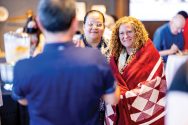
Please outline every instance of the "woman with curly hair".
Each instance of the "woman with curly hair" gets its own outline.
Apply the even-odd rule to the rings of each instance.
[[[119,19],[116,23],[114,28],[112,32],[112,36],[110,44],[110,56],[109,61],[117,81],[117,83],[120,87],[121,91],[120,102],[115,106],[107,105],[106,116],[106,125],[138,125],[142,124],[147,125],[163,125],[165,112],[164,113],[165,102],[164,98],[166,94],[166,81],[164,73],[164,67],[163,62],[158,52],[154,46],[152,42],[148,37],[148,34],[144,26],[138,19],[131,17],[124,17]]]

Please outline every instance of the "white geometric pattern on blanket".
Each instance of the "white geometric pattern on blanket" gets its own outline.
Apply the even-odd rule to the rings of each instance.
[[[134,98],[135,96],[135,99],[131,105],[131,106],[140,111],[141,112],[135,112],[137,113],[130,114],[132,120],[136,122],[137,121],[143,120],[143,116],[145,116],[145,118],[152,116],[153,114],[163,107],[165,103],[163,98],[159,100],[158,99],[159,94],[159,90],[155,89],[155,87],[157,87],[161,81],[161,78],[159,77],[154,80],[150,80],[153,81],[155,81],[153,87],[142,84],[139,86],[142,88],[134,90],[133,90],[126,93],[126,98]],[[144,95],[145,93],[150,96],[146,96]]]
[[[129,99],[130,98],[136,98],[132,104],[128,104],[128,108],[130,111],[134,104],[134,107],[142,109],[139,112],[131,114],[130,115],[132,120],[136,122],[144,119],[141,118],[146,118],[151,116],[153,113],[157,112],[160,108],[164,108],[165,104],[165,97],[162,98],[157,101],[156,97],[155,96],[159,95],[159,91],[154,88],[160,85],[158,84],[162,83],[163,85],[164,80],[160,78],[163,78],[165,74],[164,73],[164,66],[161,76],[156,77],[153,81],[152,79],[155,74],[155,73],[160,66],[162,62],[162,60],[161,56],[153,68],[151,72],[146,81],[147,82],[148,80],[148,83],[152,81],[156,84],[153,85],[151,82],[151,84],[147,84],[146,82],[146,85],[139,83],[137,89],[134,89],[125,93],[125,95],[121,95],[122,98],[121,99],[125,98]],[[110,112],[108,112],[109,114],[106,113],[106,117],[109,122],[108,122],[109,124],[107,125],[113,125],[114,123],[115,122],[111,121],[111,116],[116,113],[115,112],[112,107],[113,106],[108,106],[107,109],[111,108]],[[149,121],[145,124],[145,123],[142,125],[147,125],[151,123],[152,123],[165,115],[165,112],[162,112],[160,115]],[[144,108],[139,107],[136,103],[135,101],[142,101],[145,102],[143,105]],[[143,98],[144,94],[152,94],[148,96],[150,98]],[[164,92],[165,91],[161,89],[160,92]],[[160,87],[162,87],[161,85]],[[135,104],[133,103],[135,102]],[[139,100],[136,100],[137,99]],[[112,115],[109,115],[110,114]]]
[[[161,98],[157,103],[159,105],[164,107],[165,105],[165,101],[166,103],[165,97]]]
[[[159,105],[155,104],[152,106],[152,107],[147,110],[144,111],[143,109],[143,111],[132,114],[131,115],[131,119],[136,122],[143,120],[145,120],[142,118],[148,118],[153,115],[153,114],[155,111],[156,110],[157,112],[161,107]],[[157,110],[155,109],[157,109],[159,109]],[[144,116],[146,117],[143,117]]]
[[[134,101],[132,105],[131,106],[141,111],[133,114],[131,114],[131,119],[136,122],[137,121],[138,121],[142,120],[142,116],[141,115],[146,115],[148,117],[152,116],[152,115],[163,107],[164,107],[165,103],[165,99],[164,97],[159,100],[157,101],[159,102],[153,102],[143,98],[139,96],[134,100]],[[140,115],[138,115],[139,113]],[[141,104],[143,105],[140,105]]]
[[[152,116],[155,106],[152,106],[150,109],[143,111],[145,113],[151,116]]]
[[[105,115],[106,119],[105,125],[114,125],[114,122],[111,118],[111,116],[115,115],[115,112],[113,108],[112,109],[112,105],[108,104],[106,104],[106,109],[107,109],[105,114],[106,116]]]
[[[154,88],[151,96],[149,100],[150,101],[156,103],[159,95],[159,91],[155,89]]]
[[[148,101],[148,100],[141,97],[137,96],[132,105],[132,107],[133,107],[141,111],[143,111],[145,106],[146,106],[146,105]]]
[[[108,108],[108,110],[106,110],[106,114],[108,114],[108,116],[115,114],[114,113],[114,111],[111,105],[109,103],[108,105],[107,103],[106,108]]]
[[[141,114],[141,112],[133,114],[130,115],[132,120],[135,121],[137,121],[138,118]]]
[[[132,120],[136,122],[141,121],[139,120],[143,120],[142,117],[143,119],[142,115],[150,117],[148,116],[151,116],[161,108],[164,107],[165,103],[164,104],[165,100],[164,102],[165,98],[164,97],[161,99],[155,104],[150,108],[146,110],[144,110],[140,112],[135,113],[130,115]]]

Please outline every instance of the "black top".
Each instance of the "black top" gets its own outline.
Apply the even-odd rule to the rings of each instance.
[[[188,61],[185,63],[180,67],[175,75],[175,76],[169,89],[169,91],[179,91],[188,93],[188,75],[187,77],[188,73]]]

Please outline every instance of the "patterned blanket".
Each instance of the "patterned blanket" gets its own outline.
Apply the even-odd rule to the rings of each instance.
[[[164,73],[164,69],[163,62],[158,52],[155,48],[149,39],[141,49],[137,51],[131,62],[125,67],[121,75],[118,70],[117,63],[113,57],[110,58],[110,64],[116,78],[117,82],[121,89],[121,98],[119,103],[115,106],[107,105],[106,108],[106,124],[109,125],[164,125],[164,117],[165,113],[164,109],[165,105],[165,96],[167,87],[166,86],[166,79]]]

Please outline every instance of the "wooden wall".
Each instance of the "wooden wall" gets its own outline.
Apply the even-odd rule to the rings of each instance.
[[[153,35],[155,31],[157,28],[167,22],[165,21],[143,21],[143,23],[145,26],[145,27],[149,34],[150,39],[152,40],[153,39]]]

